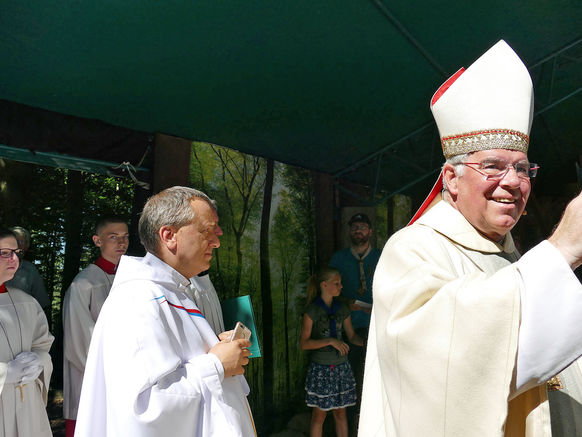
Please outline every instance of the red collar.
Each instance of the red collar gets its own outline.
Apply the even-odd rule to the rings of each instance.
[[[93,263],[97,266],[102,269],[105,273],[110,274],[112,275],[116,273],[117,265],[112,263],[101,256]]]
[[[7,290],[5,285],[4,283],[0,285],[0,293],[4,293],[8,291]]]

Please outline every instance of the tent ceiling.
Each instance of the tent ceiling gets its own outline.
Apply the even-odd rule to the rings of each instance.
[[[62,3],[49,0],[3,1],[0,25],[0,99],[65,114],[97,120],[141,132],[159,132],[221,145],[370,184],[389,192],[425,193],[442,159],[427,102],[436,88],[461,66],[467,66],[500,38],[507,40],[529,67],[535,80],[538,111],[565,96],[573,95],[542,113],[533,123],[531,157],[543,165],[544,188],[575,181],[574,162],[581,150],[582,67],[582,2],[562,0],[442,2],[424,0],[419,2],[375,0],[265,1],[115,1]]]

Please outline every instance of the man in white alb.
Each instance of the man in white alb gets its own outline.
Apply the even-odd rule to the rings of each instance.
[[[220,246],[219,237],[222,233],[214,204],[204,193],[187,187],[172,187],[159,193],[148,200],[141,215],[139,226],[140,239],[147,252],[144,258],[122,257],[110,295],[104,305],[94,331],[86,367],[75,437],[141,437],[168,436],[177,437],[210,436],[248,437],[256,436],[252,415],[246,398],[248,387],[242,375],[250,353],[248,340],[220,341],[189,295],[190,278],[209,268],[213,250]]]

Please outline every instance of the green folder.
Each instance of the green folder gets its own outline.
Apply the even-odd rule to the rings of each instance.
[[[233,330],[238,320],[251,330],[252,334],[250,339],[251,345],[249,348],[251,354],[250,358],[256,358],[261,357],[261,353],[259,341],[250,296],[246,295],[231,299],[221,301],[225,330]]]

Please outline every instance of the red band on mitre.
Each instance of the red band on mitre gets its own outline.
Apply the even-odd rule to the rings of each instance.
[[[430,208],[437,197],[441,192],[443,188],[442,179],[442,171],[441,171],[429,194],[420,207],[409,222],[407,226],[409,226],[416,221]],[[462,66],[457,72],[444,82],[434,94],[429,105],[432,107],[452,85],[465,71],[465,70]]]
[[[407,225],[408,226],[412,225],[415,221],[419,219],[430,207],[435,199],[441,192],[443,188],[442,179],[442,171],[441,171],[431,191],[420,207],[412,218]]]
[[[450,87],[460,76],[465,70],[462,66],[456,73],[444,82],[434,94],[430,102],[431,108],[438,100]]]

